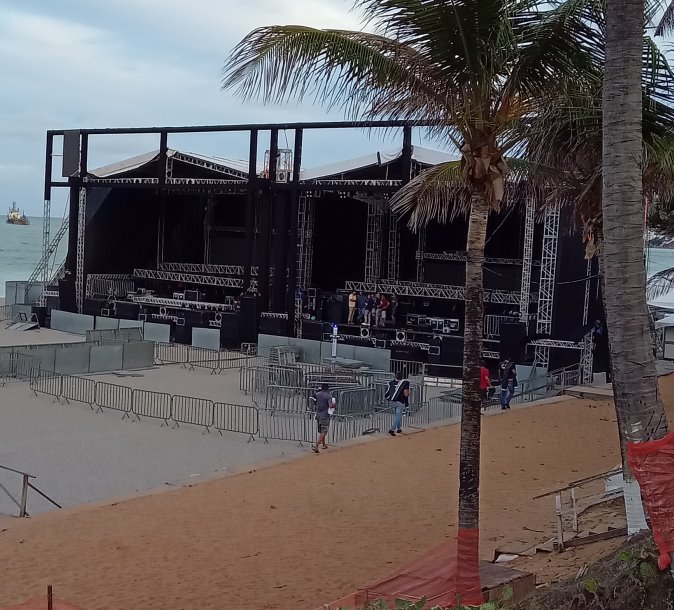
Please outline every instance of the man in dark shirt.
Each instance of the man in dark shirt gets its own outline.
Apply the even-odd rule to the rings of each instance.
[[[392,436],[402,433],[402,418],[403,410],[409,405],[410,386],[410,382],[404,378],[400,371],[395,374],[395,379],[390,381],[384,397],[393,404],[394,413],[392,425],[388,432]]]
[[[501,382],[500,402],[502,410],[510,410],[510,402],[514,394],[517,383],[517,373],[516,364],[511,360],[509,360],[504,367]]]
[[[312,395],[310,399],[315,408],[315,418],[317,422],[319,436],[315,446],[311,446],[314,453],[319,453],[319,444],[327,450],[326,438],[329,428],[331,415],[335,408],[335,399],[330,395],[328,383],[321,386],[321,390]]]

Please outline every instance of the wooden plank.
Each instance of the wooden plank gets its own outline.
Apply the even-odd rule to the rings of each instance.
[[[565,541],[564,544],[567,548],[579,546],[581,545],[619,537],[627,536],[627,527],[624,527],[597,534],[594,534]]]

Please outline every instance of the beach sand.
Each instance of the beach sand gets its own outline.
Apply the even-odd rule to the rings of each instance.
[[[47,584],[53,584],[56,596],[89,610],[170,608],[311,609],[358,589],[423,553],[456,532],[459,426],[447,426],[394,438],[384,438],[188,487],[110,504],[57,511],[26,520],[6,519],[0,525],[0,608],[44,593]],[[494,549],[506,542],[538,542],[553,534],[553,498],[532,501],[533,497],[577,479],[610,470],[620,462],[614,409],[609,401],[595,402],[572,399],[483,418],[481,548],[483,558],[492,559]],[[561,571],[568,574],[616,542],[532,559],[527,567],[536,571],[552,561]],[[674,376],[660,382],[671,419],[674,415]]]

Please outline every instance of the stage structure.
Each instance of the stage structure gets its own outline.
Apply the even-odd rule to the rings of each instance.
[[[459,377],[463,339],[466,220],[458,217],[444,225],[432,224],[415,234],[390,210],[390,197],[423,169],[458,157],[412,144],[413,130],[421,126],[392,121],[369,123],[317,123],[48,131],[46,151],[44,210],[48,219],[53,188],[69,188],[70,213],[62,232],[51,239],[47,222],[43,238],[43,259],[30,280],[46,287],[37,305],[47,319],[52,308],[170,325],[173,340],[191,343],[193,327],[219,331],[223,347],[256,341],[258,332],[323,340],[327,323],[340,323],[340,341],[391,349],[393,358],[453,366]],[[529,200],[490,215],[486,250],[484,356],[494,362],[507,356],[547,369],[581,363],[588,381],[592,372],[592,339],[589,328],[602,315],[595,269],[584,260],[580,238],[572,233],[571,213],[555,204],[540,212]],[[400,147],[311,169],[303,158],[303,134],[311,129],[390,129],[402,135]],[[249,158],[240,160],[184,152],[168,147],[173,134],[247,132],[249,143]],[[158,150],[95,169],[89,168],[88,151],[91,138],[156,133]],[[379,328],[346,323],[349,291],[395,295],[387,325]],[[64,234],[68,234],[68,254],[56,277],[48,277],[49,261]],[[56,141],[63,142],[62,180],[53,179]],[[292,148],[279,147],[279,135],[291,136]]]

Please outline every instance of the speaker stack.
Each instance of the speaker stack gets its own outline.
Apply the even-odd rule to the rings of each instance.
[[[240,334],[239,338],[241,342],[252,343],[257,343],[258,339],[259,318],[258,315],[258,300],[256,295],[245,295],[241,298],[240,309]],[[223,326],[224,324],[225,314],[223,314]]]
[[[320,321],[302,320],[302,338],[309,340],[321,341],[323,338],[323,329],[324,323]]]
[[[499,350],[501,360],[511,359],[522,364],[525,360],[526,333],[527,331],[526,324],[518,322],[506,323],[500,323],[500,341]]]
[[[140,313],[140,305],[132,302],[118,301],[116,304],[116,317],[123,319],[133,320],[137,320]]]
[[[233,313],[222,313],[221,319],[220,336],[220,343],[222,348],[239,348],[242,342],[251,342],[243,340],[241,332],[243,326],[242,321],[243,314]],[[255,342],[257,342],[257,335],[255,335]]]
[[[260,321],[260,334],[263,334],[277,336],[285,336],[286,334],[288,322],[287,318],[261,316]]]

